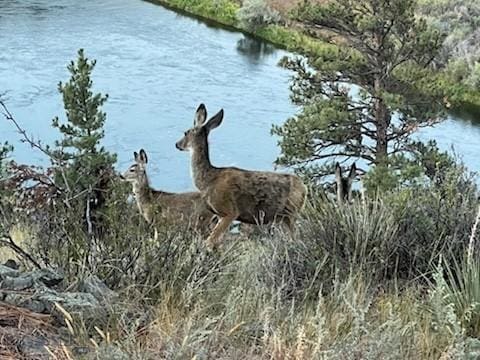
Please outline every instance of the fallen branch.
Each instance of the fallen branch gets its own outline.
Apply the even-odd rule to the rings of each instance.
[[[33,265],[39,269],[43,269],[42,268],[38,262],[29,254],[20,247],[15,243],[10,235],[7,235],[3,234],[1,239],[0,240],[0,246],[3,246],[8,247],[23,258],[24,258],[30,261]]]

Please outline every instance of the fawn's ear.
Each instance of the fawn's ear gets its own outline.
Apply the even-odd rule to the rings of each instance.
[[[146,164],[148,161],[147,155],[144,149],[141,149],[139,155],[139,161],[142,163]]]
[[[337,162],[336,161],[335,168],[335,178],[337,183],[341,183],[342,177],[342,170],[339,163]]]
[[[356,176],[356,166],[355,161],[351,166],[348,177],[348,180],[350,184],[352,183]]]
[[[223,119],[224,113],[223,109],[222,108],[219,112],[210,119],[209,120],[204,126],[208,132],[209,132],[217,127],[221,124]]]
[[[194,127],[201,126],[205,123],[207,116],[207,111],[205,106],[202,102],[197,109],[195,114],[194,121]]]

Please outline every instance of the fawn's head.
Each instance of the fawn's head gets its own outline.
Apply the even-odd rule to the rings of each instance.
[[[200,146],[206,142],[209,132],[219,126],[222,122],[224,113],[222,109],[215,115],[206,122],[207,116],[207,112],[206,108],[204,104],[200,104],[195,114],[193,127],[186,131],[183,136],[176,144],[177,149],[184,151],[189,151],[193,150],[196,146]]]
[[[142,148],[139,153],[134,152],[134,156],[135,164],[132,164],[127,171],[122,174],[123,179],[134,184],[139,184],[146,181],[146,165],[148,161],[147,154]]]
[[[335,177],[337,189],[337,198],[338,202],[351,202],[352,198],[352,184],[355,179],[356,175],[356,165],[354,162],[351,166],[348,176],[344,178],[342,175],[342,170],[339,163],[337,161],[335,168]]]

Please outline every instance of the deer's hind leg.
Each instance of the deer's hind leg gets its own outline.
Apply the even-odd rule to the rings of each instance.
[[[285,216],[282,220],[282,222],[288,233],[293,240],[295,237],[295,217],[291,215],[289,216]]]
[[[210,235],[207,239],[207,243],[210,248],[213,248],[217,246],[221,239],[221,238],[226,231],[229,227],[232,222],[236,219],[238,215],[227,215],[229,216],[222,217],[218,222]]]

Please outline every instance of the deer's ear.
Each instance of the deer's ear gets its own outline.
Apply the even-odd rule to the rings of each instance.
[[[202,104],[200,104],[196,111],[194,119],[194,127],[201,126],[205,123],[207,116],[207,111],[205,106],[202,102]]]
[[[146,153],[144,149],[141,149],[139,155],[140,162],[141,162],[145,164],[148,162],[148,158]]]
[[[350,182],[353,182],[354,178],[355,180],[356,174],[356,166],[355,161],[351,166],[349,173],[348,178]]]
[[[222,108],[219,112],[210,119],[209,120],[204,126],[208,132],[209,132],[217,127],[222,123],[223,120],[224,112]]]
[[[335,168],[335,178],[337,183],[341,183],[342,177],[342,170],[339,163],[337,162],[336,161]]]

